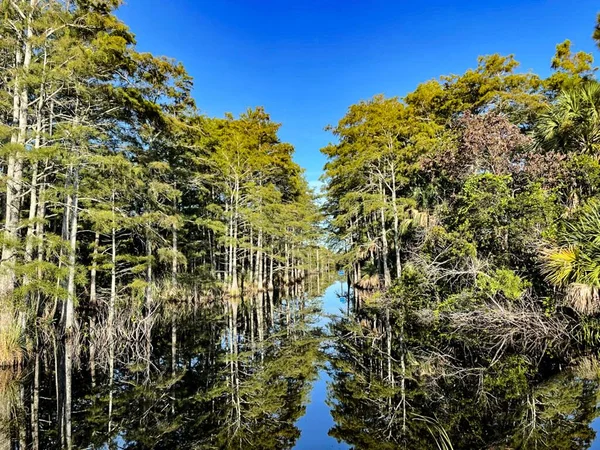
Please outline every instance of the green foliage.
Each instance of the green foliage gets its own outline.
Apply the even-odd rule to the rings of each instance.
[[[487,395],[494,396],[501,395],[505,401],[509,401],[519,399],[527,395],[529,391],[529,378],[531,375],[531,365],[524,356],[518,355],[513,355],[503,359],[500,363],[494,366],[487,372],[483,381],[483,388]]]
[[[509,176],[500,176],[489,174],[473,175],[467,179],[452,208],[446,212],[448,224],[460,234],[476,243],[479,255],[494,258],[498,263],[519,265],[532,260],[535,256],[535,243],[541,236],[541,232],[551,226],[556,216],[553,196],[536,184],[527,185],[515,193],[513,179]]]
[[[477,252],[476,246],[459,233],[454,232],[450,232],[445,228],[441,226],[435,226],[430,229],[426,237],[423,249],[425,254],[432,255],[429,257],[434,257],[443,252],[445,259],[450,262],[459,261],[468,258],[472,258],[476,256]]]
[[[588,81],[561,93],[548,111],[541,116],[536,124],[534,135],[538,146],[547,151],[554,151],[560,153],[585,153],[598,156],[600,145],[600,119],[598,113],[600,102],[600,84],[596,81]]]
[[[554,72],[549,78],[544,81],[544,86],[553,93],[559,94],[561,91],[571,89],[584,81],[592,79],[597,68],[593,66],[594,59],[592,55],[581,51],[573,54],[571,48],[571,41],[566,40],[556,46],[556,54],[552,59],[551,66]]]
[[[524,280],[516,274],[511,269],[497,269],[490,274],[482,273],[478,275],[477,282],[477,286],[483,295],[491,297],[494,297],[500,294],[505,298],[512,301],[518,300],[529,286],[531,284]]]
[[[415,108],[420,116],[433,118],[444,123],[466,110],[477,114],[483,112],[491,107],[496,108],[510,115],[516,123],[521,123],[529,118],[531,111],[536,111],[540,109],[544,101],[539,91],[542,82],[538,75],[514,73],[519,65],[513,55],[505,56],[495,54],[479,57],[477,68],[468,70],[462,75],[450,75],[440,77],[440,81],[430,81],[421,85],[412,93],[407,96],[406,100],[409,105]]]
[[[333,131],[339,142],[322,149],[329,160],[325,167],[326,205],[332,237],[358,290],[355,319],[339,320],[334,365],[334,436],[345,439],[358,448],[374,446],[375,439],[384,442],[383,448],[431,448],[435,443],[422,441],[423,425],[441,424],[442,442],[457,448],[539,448],[586,448],[592,435],[588,405],[596,403],[584,394],[586,382],[570,384],[561,377],[538,385],[539,381],[580,353],[596,348],[599,295],[594,245],[600,226],[597,219],[598,153],[598,84],[592,54],[574,51],[569,40],[557,45],[547,80],[532,73],[519,73],[515,57],[494,55],[480,57],[476,68],[423,83],[401,100],[378,97],[352,105]],[[375,294],[361,291],[379,282],[383,290]],[[577,400],[569,402],[559,392],[563,385]],[[399,224],[411,222],[405,234]],[[392,414],[390,405],[403,405]]]
[[[597,313],[599,308],[598,293],[600,286],[600,221],[600,205],[595,199],[584,206],[569,220],[565,222],[563,228],[559,230],[554,246],[547,248],[543,253],[543,269],[547,280],[554,285],[567,288],[567,299],[572,307],[584,313]]]

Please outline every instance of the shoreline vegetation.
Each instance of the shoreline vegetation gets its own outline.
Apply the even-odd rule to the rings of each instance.
[[[536,388],[568,369],[587,373],[579,389],[596,385],[600,377],[596,361],[600,344],[600,88],[592,54],[574,51],[570,40],[557,45],[549,78],[520,72],[514,56],[491,55],[479,57],[477,68],[425,82],[402,98],[379,95],[351,106],[338,124],[328,127],[337,141],[321,150],[328,158],[323,179],[329,237],[354,291],[351,317],[338,321],[330,333],[339,337],[333,363],[335,436],[356,448],[431,448],[418,437],[429,434],[439,448],[589,448],[596,434],[588,425],[598,414],[580,416],[591,407],[568,411],[564,400],[536,397]],[[600,18],[593,36],[600,47]],[[572,390],[573,400],[588,397]],[[352,397],[349,392],[369,392]]]
[[[548,78],[521,71],[514,55],[481,55],[475,69],[426,81],[402,98],[379,95],[351,106],[338,123],[327,128],[335,141],[321,150],[327,158],[321,194],[313,192],[294,158],[294,146],[279,139],[280,127],[261,106],[217,119],[201,114],[192,96],[193,81],[181,63],[136,50],[135,35],[114,15],[122,0],[11,0],[0,3],[0,211],[0,448],[73,448],[77,445],[114,445],[121,438],[145,448],[239,448],[247,444],[272,448],[292,448],[301,432],[296,427],[319,369],[325,367],[332,379],[328,400],[335,423],[329,435],[358,448],[554,448],[588,448],[593,441],[600,377],[600,87],[592,54],[574,50],[570,40],[557,45]],[[321,312],[314,302],[340,269],[347,280],[346,315],[330,320],[325,351],[323,330],[312,325]],[[139,423],[126,412],[131,403],[143,417]],[[593,36],[600,47],[600,14]]]
[[[304,278],[308,272],[323,271],[332,263],[332,254],[319,243],[322,218],[301,169],[292,159],[294,148],[277,136],[280,126],[260,107],[249,109],[237,117],[211,118],[200,114],[191,95],[192,80],[179,62],[137,51],[133,34],[114,14],[121,1],[16,1],[2,2],[0,30],[0,138],[2,153],[2,186],[0,204],[3,226],[0,267],[0,367],[23,364],[36,341],[36,328],[45,325],[56,327],[56,332],[66,340],[95,326],[100,317],[114,323],[122,306],[134,305],[145,315],[156,309],[158,300],[226,295],[234,297],[251,292],[271,291],[278,285],[290,285]]]
[[[226,297],[207,302],[157,302],[150,314],[131,303],[120,305],[111,324],[106,317],[97,317],[95,324],[65,340],[55,327],[39,327],[37,346],[30,351],[27,363],[12,370],[0,370],[0,448],[102,448],[106,447],[169,448],[238,448],[245,445],[258,448],[291,448],[300,435],[297,425],[324,357],[321,348],[324,333],[313,325],[321,306],[314,300],[334,281],[331,275],[315,274],[309,278],[274,292],[259,292],[239,297]]]

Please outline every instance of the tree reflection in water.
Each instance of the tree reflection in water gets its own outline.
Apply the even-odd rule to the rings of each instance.
[[[235,448],[292,449],[300,436],[298,421],[305,413],[312,385],[326,361],[331,380],[327,399],[335,424],[328,434],[358,449],[477,449],[587,449],[596,436],[590,424],[598,415],[600,384],[600,363],[592,356],[573,358],[567,367],[559,352],[548,351],[540,359],[506,348],[499,356],[471,335],[452,330],[439,321],[419,318],[405,305],[366,298],[343,307],[348,312],[329,321],[329,337],[314,322],[323,318],[318,297],[331,280],[315,279],[305,285],[292,288],[288,296],[277,297],[264,293],[247,298],[225,299],[207,304],[168,304],[153,312],[134,305],[121,305],[111,321],[100,319],[81,328],[70,340],[59,339],[51,328],[40,327],[37,349],[24,369],[0,371],[0,449],[82,448],[137,449]],[[332,348],[321,351],[326,337]]]
[[[357,449],[539,449],[589,449],[596,435],[590,423],[600,415],[597,406],[600,400],[600,364],[595,357],[581,357],[563,372],[558,358],[543,357],[535,371],[529,357],[505,351],[500,357],[492,358],[466,337],[421,323],[401,308],[386,306],[379,299],[377,307],[366,305],[354,314],[337,319],[329,326],[335,339],[331,353],[329,404],[336,424],[329,434]],[[440,340],[456,348],[444,355],[434,353],[440,348]],[[391,325],[387,320],[390,311],[394,311]]]
[[[304,413],[310,390],[323,358],[321,350],[322,332],[313,325],[319,304],[313,299],[319,295],[316,282],[293,287],[288,298],[274,298],[272,293],[260,293],[251,298],[227,299],[208,305],[173,304],[164,306],[158,319],[152,321],[141,309],[123,308],[108,331],[109,321],[94,324],[98,329],[87,328],[72,342],[64,342],[48,333],[23,372],[0,371],[0,449],[49,448],[254,448],[277,449],[292,448],[301,433],[295,424]],[[85,333],[98,338],[90,353],[89,340]],[[99,337],[115,335],[109,343]]]

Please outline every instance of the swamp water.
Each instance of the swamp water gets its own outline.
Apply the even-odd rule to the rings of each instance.
[[[577,449],[600,448],[600,438],[596,443],[596,430],[600,431],[600,366],[595,359],[586,359],[564,371],[554,370],[523,386],[518,364],[507,357],[507,370],[497,372],[491,381],[484,373],[437,374],[420,368],[419,375],[435,382],[421,383],[417,377],[409,338],[401,359],[394,347],[405,339],[395,331],[388,342],[386,330],[391,330],[385,314],[370,316],[354,312],[354,305],[339,295],[347,289],[340,283],[317,279],[298,287],[295,292],[272,299],[267,294],[247,300],[208,307],[177,305],[161,312],[160,318],[152,321],[133,315],[122,321],[113,341],[96,339],[96,346],[57,343],[50,335],[40,335],[41,348],[21,371],[0,371],[0,450],[33,448],[184,449],[248,449],[321,449],[338,448],[383,449]],[[82,334],[76,342],[89,342]]]

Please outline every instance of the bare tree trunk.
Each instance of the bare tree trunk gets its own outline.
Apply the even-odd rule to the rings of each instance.
[[[260,345],[261,351],[261,360],[264,355],[262,351],[262,344],[264,340],[264,315],[265,299],[265,295],[262,291],[258,293],[257,302],[257,317],[258,337]]]
[[[233,228],[232,251],[232,273],[230,294],[235,296],[239,294],[238,277],[237,267],[238,263],[237,257],[238,228],[239,222],[238,218],[239,210],[239,182],[240,181],[236,180],[235,195],[235,202],[233,206]]]
[[[41,177],[37,205],[38,206],[36,215],[37,219],[36,227],[37,245],[37,257],[39,264],[44,260],[44,223],[46,207],[45,200],[45,187],[46,179],[45,181],[45,175]],[[40,314],[41,298],[41,293],[37,292],[36,298],[35,313],[36,317]],[[40,264],[37,271],[37,278],[41,279],[43,274],[42,269]],[[47,167],[48,163],[46,162],[45,166]]]
[[[238,332],[237,328],[238,308],[238,300],[234,299],[232,302],[232,314],[233,336],[234,367],[234,381],[235,403],[237,414],[238,425],[241,421],[241,413],[239,369],[239,360],[238,356],[239,352],[238,343]]]
[[[40,357],[39,350],[37,347],[35,351],[34,362],[33,387],[31,409],[32,446],[32,450],[39,450],[39,411],[40,389]]]
[[[384,280],[384,287],[386,288],[391,285],[391,278],[387,258],[389,253],[389,249],[387,240],[385,222],[385,216],[383,208],[381,208],[381,226],[382,248],[382,261]]]
[[[286,286],[289,284],[290,280],[289,270],[290,264],[290,257],[289,252],[288,243],[287,240],[284,244],[285,254],[285,264],[283,281]]]
[[[34,234],[35,226],[34,221],[38,212],[37,207],[37,189],[38,167],[38,163],[34,162],[32,170],[32,179],[30,189],[30,199],[29,214],[27,230],[25,251],[24,260],[25,264],[29,264],[33,261],[34,239]],[[26,273],[23,277],[23,286],[28,286],[31,282],[28,268]],[[32,305],[32,293],[28,291],[26,293],[26,305],[31,308]]]
[[[113,193],[113,205],[112,209],[113,219],[113,223],[111,229],[111,279],[110,294],[108,310],[108,317],[109,339],[112,344],[114,340],[113,332],[116,300],[117,293],[116,289],[117,257],[116,227],[114,197],[114,190]]]
[[[175,373],[177,365],[177,327],[175,315],[175,310],[172,314],[171,321],[171,365],[172,373]]]
[[[18,237],[17,232],[19,209],[20,185],[19,170],[18,166],[23,163],[19,160],[23,157],[17,152],[12,151],[8,156],[5,211],[4,238],[0,268],[0,299],[7,299],[12,293],[14,289],[16,280],[15,281],[14,265],[15,253],[13,247]],[[13,125],[18,124],[20,115],[19,106],[20,102],[19,87],[19,81],[16,77],[13,98]],[[20,127],[11,135],[11,144],[19,144],[21,137],[21,131]],[[20,64],[21,60],[21,54],[20,49],[17,49],[16,56],[16,65]]]
[[[406,395],[406,389],[405,385],[406,377],[405,351],[404,342],[404,326],[405,314],[403,309],[402,325],[401,323],[400,333],[401,369],[402,374],[401,385],[401,392],[403,412],[403,424],[402,428],[404,433],[406,433]]]
[[[316,252],[316,270],[319,275],[321,271],[320,254],[319,247],[317,247]]]
[[[274,289],[274,256],[275,258],[274,252],[274,248],[271,248],[271,254],[269,260],[270,265],[269,270],[268,290],[272,292]]]
[[[16,260],[16,254],[15,247],[18,241],[18,230],[21,200],[22,182],[23,148],[25,144],[27,128],[27,88],[20,89],[18,78],[15,82],[15,88],[13,102],[13,122],[18,124],[17,132],[12,135],[10,142],[17,145],[16,150],[12,149],[8,157],[6,199],[4,241],[2,249],[0,281],[0,298],[8,299],[14,290],[16,282],[15,268]],[[21,56],[19,48],[16,54],[17,66],[20,62]],[[23,96],[20,91],[25,91],[25,103],[22,104]],[[25,62],[22,66],[25,70]]]
[[[70,220],[72,196],[67,192],[63,212],[61,234],[61,238],[63,242],[67,242],[69,240],[70,232]],[[58,294],[54,297],[55,299],[54,310],[52,316],[56,313],[59,305],[60,305],[60,322],[64,329],[66,317],[66,306],[67,302],[60,299]],[[59,252],[58,267],[62,268],[64,261],[64,249],[61,245]],[[57,287],[61,287],[68,289],[64,279],[60,275],[57,279]],[[68,190],[71,176],[68,172],[64,187]]]
[[[249,241],[250,245],[247,251],[248,253],[248,271],[250,275],[249,278],[250,286],[254,286],[256,279],[256,267],[254,259],[254,253],[253,249],[254,241],[254,231],[252,227],[250,227]]]
[[[96,231],[95,234],[94,244],[92,256],[92,264],[90,272],[90,307],[92,310],[90,316],[90,331],[94,330],[96,322],[95,318],[97,313],[97,293],[96,288],[97,266],[98,252],[100,236],[100,233]],[[95,364],[96,344],[94,339],[90,339],[89,343],[90,363],[90,367],[92,387],[95,387],[96,375]]]
[[[72,448],[72,374],[73,352],[73,336],[68,335],[65,344],[65,377],[64,414],[65,418],[64,422],[65,428],[65,437],[66,449],[71,450]]]
[[[58,430],[59,434],[58,439],[60,442],[62,447],[65,447],[64,434],[64,417],[63,413],[64,399],[63,383],[62,379],[65,371],[61,370],[63,356],[61,352],[55,335],[52,339],[54,354],[54,375],[56,398],[56,413]]]
[[[271,327],[275,326],[274,325],[274,317],[275,313],[274,308],[274,301],[273,297],[274,293],[272,290],[268,293],[269,299],[269,305],[270,319]]]
[[[392,176],[392,198],[394,218],[394,240],[396,263],[396,278],[399,279],[401,278],[401,273],[402,269],[401,262],[400,235],[399,228],[399,214],[397,202],[396,186],[395,169],[393,164],[391,168]]]
[[[152,264],[152,243],[150,237],[150,230],[148,229],[146,233],[146,249],[147,261],[146,280],[147,284],[146,289],[146,315],[145,319],[146,321],[145,328],[146,350],[146,376],[148,380],[150,377],[150,369],[152,348],[151,335],[151,316],[153,304],[152,283],[153,285]]]
[[[262,243],[262,230],[259,230],[257,245],[258,248],[256,254],[256,258],[257,288],[260,293],[264,290],[263,269]]]
[[[15,249],[19,239],[19,224],[22,195],[23,155],[27,139],[29,100],[29,88],[27,82],[21,82],[16,78],[13,99],[13,123],[18,122],[18,130],[11,137],[11,143],[17,144],[17,150],[10,153],[8,160],[4,240],[0,268],[0,299],[7,299],[12,293],[16,284],[15,264],[17,255]],[[37,0],[30,0],[30,8],[25,19],[23,59],[21,67],[23,74],[28,75],[32,58],[32,46],[33,30],[32,25],[34,8]],[[21,63],[21,49],[19,45],[15,54],[15,65],[17,69]]]
[[[39,173],[38,175],[39,165],[37,159],[33,162],[30,190],[29,218],[26,237],[25,262],[30,264],[33,260],[34,252],[34,238],[39,226],[35,223],[35,219],[41,220],[38,216],[39,210],[38,203],[40,200],[38,196],[38,183]],[[43,108],[45,100],[44,93],[44,84],[42,83],[36,110],[36,115],[35,138],[34,145],[35,157],[38,158],[39,153],[42,143],[43,121]],[[28,285],[30,281],[28,276],[24,276],[23,285]],[[31,294],[27,292],[27,303],[31,303]],[[45,60],[44,62],[44,72],[45,70]]]
[[[388,288],[391,284],[391,279],[388,262],[387,260],[389,252],[385,222],[385,211],[382,206],[380,209],[381,228],[382,250],[382,260],[384,280],[384,288]],[[383,189],[380,182],[380,191],[383,199],[384,198]]]
[[[173,310],[171,318],[171,365],[172,373],[175,373],[177,362],[177,334],[176,315],[176,311]],[[177,230],[175,226],[173,226],[172,233],[172,245],[173,257],[171,271],[171,275],[173,288],[175,288],[177,284],[177,280],[178,266],[177,261],[178,247]]]
[[[172,252],[173,254],[171,268],[171,280],[174,288],[177,284],[178,264],[178,236],[177,229],[175,225],[173,225],[172,230]]]
[[[64,416],[64,432],[66,448],[69,450],[72,448],[72,374],[74,337],[73,332],[75,322],[74,315],[74,304],[76,296],[75,286],[78,220],[78,206],[79,172],[78,167],[72,165],[71,170],[72,181],[71,182],[72,189],[70,206],[71,210],[69,216],[70,221],[69,226],[69,247],[68,270],[67,297],[65,312],[64,328],[66,335],[64,361],[64,406],[63,410]]]
[[[66,333],[71,335],[74,325],[74,316],[75,288],[76,262],[76,254],[78,222],[78,199],[79,177],[79,172],[77,167],[72,167],[72,186],[73,192],[72,194],[70,219],[69,240],[68,280],[67,289],[67,301],[66,305],[65,328]]]
[[[227,250],[226,281],[230,283],[233,275],[233,242],[232,244],[233,236],[233,206],[229,207],[230,206],[226,203],[225,207],[226,215],[229,208],[230,210],[229,217],[229,221],[227,229],[227,236],[228,240],[227,245]],[[231,205],[233,205],[233,197],[231,197]]]
[[[34,238],[36,228],[34,223],[38,212],[37,205],[37,189],[38,167],[38,163],[34,162],[32,170],[32,177],[30,189],[30,199],[28,223],[26,239],[25,258],[25,262],[29,263],[33,260]],[[28,282],[24,280],[23,284],[28,284]]]
[[[391,345],[392,341],[390,317],[390,305],[386,304],[385,316],[386,338],[386,343],[387,349],[386,353],[387,359],[387,364],[388,380],[391,386],[395,386],[392,362]]]
[[[114,342],[110,343],[109,354],[109,390],[108,416],[108,424],[107,424],[109,439],[112,432],[112,424],[113,406],[113,402],[114,368],[114,361],[115,357],[114,350]]]
[[[90,305],[95,308],[97,301],[97,293],[96,284],[98,261],[98,252],[100,240],[100,234],[97,230],[95,233],[93,248],[92,257],[92,265],[90,271]]]
[[[151,286],[153,281],[152,274],[152,243],[150,237],[150,231],[149,228],[146,232],[146,254],[147,262],[146,273],[146,277],[145,302],[148,309],[153,302],[152,293],[152,288]]]

